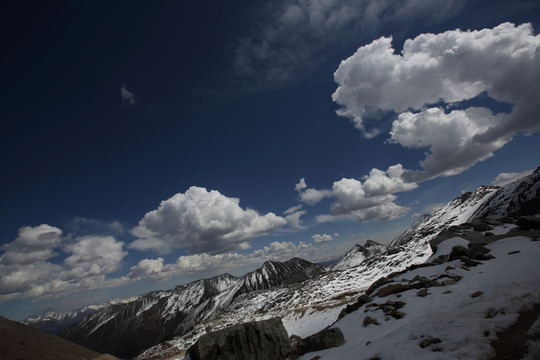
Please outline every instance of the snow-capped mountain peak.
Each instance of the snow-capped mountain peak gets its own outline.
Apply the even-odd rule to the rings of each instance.
[[[363,246],[356,244],[334,265],[331,269],[335,271],[343,270],[357,266],[363,263],[367,259],[375,256],[381,253],[385,250],[386,246],[378,243],[372,240],[368,239]]]

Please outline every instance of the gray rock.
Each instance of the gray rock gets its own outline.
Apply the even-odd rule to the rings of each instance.
[[[442,342],[442,340],[438,338],[433,338],[429,337],[431,338],[426,338],[422,340],[418,343],[421,348],[425,348],[434,344],[437,344]]]
[[[337,327],[326,329],[315,334],[303,339],[303,343],[300,347],[300,352],[303,353],[322,350],[343,345],[345,341],[342,331]]]
[[[370,316],[366,316],[363,321],[363,326],[366,327],[372,324],[375,325],[379,325],[379,322],[374,318]]]
[[[348,314],[358,310],[361,306],[372,301],[372,299],[368,296],[364,294],[358,298],[357,302],[352,304],[348,304],[338,315],[338,319],[342,318]]]
[[[291,349],[288,335],[279,317],[272,319],[235,325],[221,330],[206,334],[200,337],[195,344],[190,347],[187,352],[190,356],[192,360],[234,360],[276,360],[286,355]]]
[[[284,357],[287,359],[295,359],[307,353],[326,349],[343,345],[345,341],[342,331],[337,326],[332,328],[326,328],[315,334],[303,339],[295,335],[291,336],[291,342],[293,349]]]

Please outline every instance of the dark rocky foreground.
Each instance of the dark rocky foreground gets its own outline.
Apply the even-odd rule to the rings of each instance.
[[[30,326],[26,325],[0,317],[0,359],[5,360],[49,360],[53,359],[58,360],[79,360],[83,359],[92,360],[117,360],[115,356],[101,354],[51,334],[46,333]]]
[[[231,360],[237,359],[254,360],[275,360],[285,356],[291,349],[287,333],[280,319],[278,318],[273,318],[268,320],[235,325],[218,331],[205,334],[187,351],[192,360],[208,360],[212,359]]]
[[[268,320],[258,321],[235,325],[224,329],[206,334],[199,338],[196,343],[188,349],[186,359],[197,360],[277,360],[294,359],[306,353],[342,345],[345,341],[341,330],[337,328],[325,329],[318,333],[303,339],[297,336],[289,338],[280,318],[273,318]]]

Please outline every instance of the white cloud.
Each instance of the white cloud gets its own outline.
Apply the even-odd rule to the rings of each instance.
[[[227,197],[214,190],[208,192],[205,188],[191,187],[184,193],[179,193],[161,203],[157,209],[147,213],[132,232],[138,239],[131,243],[129,247],[144,251],[149,250],[164,254],[179,248],[189,248],[191,255],[205,252],[215,254],[235,250],[246,249],[250,247],[249,243],[256,238],[270,233],[287,223],[285,219],[270,212],[262,216],[257,211],[250,209],[242,209],[239,205],[239,199]]]
[[[122,103],[125,107],[129,108],[133,107],[136,103],[136,99],[134,94],[128,90],[126,86],[122,85],[120,88],[120,92]]]
[[[354,43],[370,38],[380,30],[397,23],[403,26],[421,20],[425,23],[435,23],[452,16],[458,11],[463,3],[462,0],[315,0],[308,1],[295,0],[287,0],[279,2],[269,2],[262,18],[257,21],[258,25],[251,34],[240,40],[236,49],[234,63],[236,73],[246,86],[270,88],[280,87],[312,72],[333,55]]]
[[[61,238],[62,230],[45,224],[35,227],[24,227],[19,230],[19,236],[11,242],[6,244],[1,249],[5,251],[0,258],[0,301],[11,300],[20,297],[27,298],[32,297],[41,299],[64,296],[75,292],[108,286],[107,275],[120,269],[121,261],[128,254],[122,250],[123,243],[117,241],[112,237],[88,236],[71,240]],[[56,251],[61,249],[69,255],[64,261],[63,265],[47,261],[59,255]]]
[[[307,188],[307,185],[305,181],[305,178],[301,178],[297,184],[295,186],[295,190],[300,193],[301,192]]]
[[[330,235],[326,234],[316,234],[312,236],[312,238],[317,244],[329,242],[333,241],[334,239],[335,238]]]
[[[503,186],[507,184],[511,183],[522,178],[531,174],[534,170],[535,169],[530,169],[532,170],[527,170],[522,172],[516,173],[500,173],[492,183],[492,185]]]
[[[406,41],[401,54],[394,53],[390,38],[383,37],[359,48],[355,54],[341,63],[334,76],[339,86],[332,96],[333,100],[342,106],[338,114],[350,118],[366,137],[373,137],[382,131],[378,122],[383,114],[390,112],[400,113],[397,120],[393,123],[390,142],[411,148],[426,148],[430,151],[422,163],[423,171],[408,171],[402,176],[410,182],[418,182],[442,175],[447,176],[459,173],[492,155],[494,151],[505,145],[517,132],[534,132],[540,128],[537,115],[540,111],[540,103],[535,99],[540,90],[540,59],[537,55],[540,44],[540,36],[534,36],[530,23],[517,26],[506,22],[494,28],[477,31],[452,30],[439,34],[422,34]],[[440,108],[425,108],[431,104],[443,101],[450,108],[464,105],[463,101],[471,99],[484,92],[494,100],[514,104],[510,114],[493,114],[489,109],[472,107],[447,113]]]
[[[72,254],[64,260],[64,264],[69,268],[71,273],[84,276],[91,275],[102,275],[111,273],[118,270],[122,260],[127,254],[123,249],[124,242],[119,242],[111,236],[102,237],[98,236],[88,236],[77,239],[76,243],[68,244],[63,248],[65,252]]]
[[[1,249],[5,251],[0,258],[0,264],[5,265],[13,265],[15,264],[22,265],[49,259],[58,255],[54,250],[62,241],[61,237],[62,231],[57,228],[44,224],[36,227],[23,227],[19,229],[18,237],[13,241],[2,246]]]
[[[283,212],[285,215],[289,215],[297,212],[301,210],[303,206],[304,205],[300,204],[289,208]]]
[[[383,222],[395,219],[404,216],[410,210],[409,208],[400,206],[391,201],[386,202],[361,209],[348,211],[337,215],[331,214],[318,215],[315,220],[320,223],[350,220],[362,222],[377,221]]]
[[[413,190],[418,186],[415,182],[404,182],[403,175],[405,171],[400,163],[389,167],[386,171],[373,168],[369,174],[363,177],[363,182],[357,179],[345,178],[334,182],[331,190],[319,190],[308,188],[303,178],[297,186],[300,191],[301,200],[309,204],[315,204],[325,197],[331,197],[335,199],[330,208],[331,214],[324,214],[316,217],[317,222],[327,222],[345,220],[370,221],[384,221],[394,219],[402,216],[410,210],[394,203],[397,197],[394,193]]]
[[[371,197],[392,193],[409,191],[418,187],[417,183],[409,182],[405,182],[402,177],[404,170],[401,164],[397,164],[389,167],[386,171],[383,171],[375,168],[370,171],[369,175],[365,176],[364,179],[363,189],[366,196]]]
[[[302,221],[300,219],[301,216],[307,213],[307,211],[303,210],[302,211],[303,205],[301,204],[294,206],[284,211],[285,217],[285,219],[287,222],[288,227],[292,229],[299,230],[305,229],[305,226],[302,225]]]
[[[317,204],[323,199],[332,196],[332,191],[326,189],[322,190],[318,190],[313,188],[308,188],[304,178],[301,178],[298,184],[296,184],[295,189],[299,194],[300,198],[302,202],[312,206]]]
[[[300,210],[285,216],[285,220],[287,221],[288,226],[292,229],[301,230],[306,228],[302,223],[301,219],[300,218],[301,216],[306,214],[308,212],[304,210]]]
[[[424,109],[418,113],[405,112],[399,115],[392,127],[390,142],[399,144],[408,148],[429,148],[426,158],[420,162],[424,170],[415,172],[409,171],[404,174],[405,179],[415,181],[421,181],[440,176],[449,176],[461,173],[475,164],[492,156],[494,151],[504,146],[511,138],[511,134],[486,142],[478,141],[478,136],[484,134],[495,124],[504,122],[508,115],[504,114],[493,115],[488,109],[474,107],[463,110],[455,110],[447,114],[441,108],[432,108]]]
[[[410,209],[398,205],[393,202],[398,198],[393,193],[405,191],[409,191],[417,187],[417,184],[404,182],[401,177],[403,170],[401,164],[389,167],[385,172],[377,169],[372,169],[369,175],[364,177],[364,183],[355,179],[344,178],[339,181],[334,182],[332,189],[336,200],[331,206],[330,210],[333,216],[319,216],[317,221],[322,222],[346,219],[354,219],[358,221],[384,221],[393,219],[404,215]]]
[[[138,262],[138,264],[130,268],[131,272],[129,276],[130,277],[138,279],[149,279],[157,281],[164,280],[168,275],[163,272],[163,266],[164,259],[160,257],[156,259],[144,259]]]

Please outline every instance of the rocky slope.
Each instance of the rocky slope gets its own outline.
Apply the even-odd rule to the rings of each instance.
[[[471,217],[470,220],[490,216],[514,216],[533,215],[540,214],[540,166],[530,175],[520,180],[502,187],[488,202],[479,207]]]
[[[225,274],[213,278],[200,280],[181,286],[169,291],[157,291],[149,293],[132,302],[125,304],[112,305],[99,312],[90,315],[80,322],[73,325],[63,331],[61,335],[69,340],[98,351],[112,353],[120,357],[133,357],[143,350],[187,330],[205,316],[205,310],[213,308],[216,295],[238,283],[238,279],[231,275]]]
[[[347,307],[333,326],[341,328],[346,340],[344,346],[307,354],[299,359],[307,360],[315,358],[332,359],[399,359],[403,358],[430,359],[540,359],[540,274],[538,263],[540,252],[540,231],[517,227],[515,219],[506,217],[463,224],[448,231],[454,234],[441,240],[434,238],[438,244],[436,253],[426,262],[392,274],[377,281],[354,303]],[[481,231],[474,230],[480,224],[485,225]]]
[[[275,262],[265,262],[261,268],[247,274],[239,279],[227,273],[210,279],[199,280],[183,286],[178,286],[173,290],[152,292],[129,303],[110,306],[86,318],[64,330],[61,335],[70,340],[98,351],[112,353],[121,357],[133,357],[143,350],[176,336],[188,333],[197,325],[225,310],[230,304],[243,295],[277,286],[297,283],[318,275],[324,271],[324,267],[296,258],[283,263]]]
[[[60,360],[78,360],[82,359],[105,360],[118,360],[114,357],[109,355],[103,355],[73,343],[54,335],[46,333],[30,326],[0,317],[0,358],[4,360],[20,360],[24,359],[41,360],[57,359]]]

